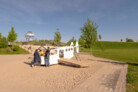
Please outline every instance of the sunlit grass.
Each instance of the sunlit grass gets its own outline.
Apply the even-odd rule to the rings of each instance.
[[[127,82],[127,92],[138,92],[138,43],[125,43],[121,42],[123,43],[115,42],[116,43],[112,42],[111,43],[109,42],[102,42],[102,43],[104,46],[104,53],[100,48],[100,44],[98,43],[94,46],[92,52],[94,56],[99,57],[115,60],[122,62],[124,62],[128,63],[128,67]],[[90,49],[83,48],[83,52],[86,52],[90,54]],[[80,51],[82,51],[81,49],[80,47]]]
[[[0,48],[0,53],[1,55],[12,54],[28,54],[30,53],[25,50],[21,48],[19,48],[19,51],[11,51],[7,50],[10,48]]]

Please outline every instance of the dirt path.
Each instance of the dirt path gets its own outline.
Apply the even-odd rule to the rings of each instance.
[[[125,76],[126,78],[126,73],[128,72],[123,73],[125,72],[123,71],[127,69],[127,66],[122,65],[118,64],[113,65],[111,61],[111,64],[104,65],[104,67],[103,67],[98,71],[91,76],[91,77],[87,79],[82,83],[74,88],[71,92],[126,92],[126,85],[125,85],[126,80]]]
[[[82,61],[75,61],[85,63],[90,66],[87,68],[77,68],[69,66],[59,65],[49,66],[51,67],[47,68],[44,66],[32,68],[29,64],[30,64],[30,60],[27,58],[31,56],[32,55],[0,55],[0,92],[125,92],[125,79],[127,67],[126,66],[128,65],[121,63],[108,60],[92,57],[88,55],[82,55],[81,57]]]

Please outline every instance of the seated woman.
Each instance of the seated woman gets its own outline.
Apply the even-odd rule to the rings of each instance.
[[[40,56],[44,56],[44,53],[41,49],[40,52]]]

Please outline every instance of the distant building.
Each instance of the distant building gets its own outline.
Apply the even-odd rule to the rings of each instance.
[[[33,40],[35,35],[34,34],[32,31],[28,31],[27,33],[26,31],[25,38],[26,36],[26,41],[32,41]]]

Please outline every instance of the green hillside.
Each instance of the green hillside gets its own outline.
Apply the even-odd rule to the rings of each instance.
[[[18,51],[11,51],[9,47],[5,48],[0,48],[0,55],[15,54],[29,54],[29,52],[21,48],[20,47]]]
[[[138,49],[138,42],[110,42],[102,41],[100,42],[96,42],[96,43],[93,47],[93,49],[100,49],[101,43],[105,49]]]
[[[129,66],[128,67],[127,83],[127,92],[138,92],[138,43],[134,42],[136,43],[132,42],[134,43],[118,42],[98,42],[93,46],[92,51],[93,55],[97,57],[99,57],[115,60],[123,62],[127,62]],[[83,52],[87,52],[90,53],[90,49],[86,48],[83,48]],[[82,48],[81,46],[80,50],[80,52]],[[104,49],[103,51],[101,48],[101,47]]]

